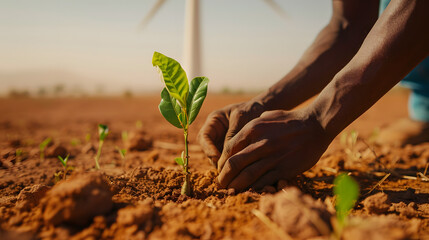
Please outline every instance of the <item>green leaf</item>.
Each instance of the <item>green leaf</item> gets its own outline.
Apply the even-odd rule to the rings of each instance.
[[[182,128],[182,126],[178,118],[178,114],[179,115],[181,111],[180,107],[177,103],[174,98],[172,98],[166,88],[164,88],[161,93],[161,101],[159,105],[159,109],[161,113],[167,121],[178,128]]]
[[[178,157],[174,159],[178,165],[183,166],[184,164],[183,159],[180,157]]]
[[[348,216],[349,212],[354,206],[359,195],[359,186],[353,178],[348,175],[343,173],[336,177],[334,181],[334,193],[336,196],[336,205],[337,217],[340,223],[343,224],[346,217]]]
[[[165,84],[167,89],[171,96],[177,99],[183,107],[185,107],[186,101],[188,94],[189,88],[188,84],[188,80],[185,72],[177,61],[162,54],[154,51],[152,62],[153,66],[157,67],[161,72],[162,79]]]
[[[107,125],[100,124],[98,125],[99,139],[101,141],[105,141],[103,140],[107,137],[108,133],[109,130]]]
[[[58,158],[61,162],[64,167],[66,167],[68,161],[69,155],[67,155],[66,158],[62,158],[61,156],[58,156]]]
[[[208,85],[209,79],[205,77],[196,77],[191,81],[189,93],[187,100],[187,108],[189,121],[189,125],[194,121],[198,114],[207,94]]]
[[[120,149],[119,152],[122,158],[125,158],[127,150],[125,149]]]
[[[52,140],[51,138],[47,138],[41,142],[39,146],[40,150],[44,150],[51,142]]]

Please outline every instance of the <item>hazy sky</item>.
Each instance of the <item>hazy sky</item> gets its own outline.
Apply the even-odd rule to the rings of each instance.
[[[93,91],[102,85],[105,92],[120,92],[127,88],[138,92],[159,90],[163,87],[151,62],[153,51],[159,51],[180,61],[182,57],[184,21],[185,0],[168,0],[146,28],[141,32],[136,28],[156,0],[131,0],[125,1],[105,0],[0,0],[0,94],[6,92],[12,87],[25,87],[36,89],[43,86],[47,87],[64,82],[68,88],[79,88]],[[291,69],[305,49],[314,39],[319,30],[328,22],[331,12],[331,0],[275,0],[289,14],[290,20],[286,21],[276,14],[261,0],[201,0],[201,17],[203,58],[202,69],[203,74],[211,79],[210,88],[215,91],[226,87],[233,89],[258,90],[268,87],[279,79]]]

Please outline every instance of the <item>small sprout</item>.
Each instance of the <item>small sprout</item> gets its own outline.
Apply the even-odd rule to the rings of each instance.
[[[55,183],[59,182],[61,178],[60,175],[61,177],[62,173],[61,171],[54,173],[55,181]]]
[[[70,142],[71,144],[71,145],[75,147],[81,144],[81,141],[79,139],[75,138],[73,138],[73,140],[72,138]]]
[[[121,135],[123,143],[125,144],[128,140],[128,132],[126,131],[122,131]]]
[[[73,167],[68,166],[67,163],[68,163],[70,154],[69,154],[64,158],[58,155],[58,158],[63,166],[64,170],[62,174],[63,174],[63,178],[65,181],[67,174],[67,173],[69,170],[73,170]],[[54,174],[55,176],[55,181],[57,182],[59,181],[59,177],[61,174],[61,172],[59,172]]]
[[[50,138],[46,138],[46,139],[42,141],[42,144],[41,142],[39,146],[40,154],[40,159],[43,160],[44,160],[45,156],[45,150],[47,146],[51,143],[52,139]]]
[[[127,150],[125,149],[119,149],[118,151],[122,159],[125,159]]]
[[[85,136],[85,140],[87,143],[90,142],[91,138],[91,134],[89,133],[88,132]]]
[[[23,150],[21,149],[16,149],[15,153],[16,161],[16,162],[20,162],[22,160]]]
[[[351,209],[353,208],[358,198],[359,194],[359,186],[353,178],[346,174],[342,173],[334,179],[334,186],[333,190],[336,197],[336,204],[335,206],[337,214],[337,218],[339,226],[339,232],[341,232],[344,227],[347,223],[347,218]]]
[[[15,154],[16,157],[18,157],[22,156],[23,152],[23,150],[21,149],[16,149]]]
[[[155,51],[152,61],[153,66],[158,70],[161,79],[165,86],[161,93],[161,101],[159,105],[159,109],[164,118],[174,126],[183,130],[184,136],[185,150],[180,158],[175,158],[176,163],[182,167],[184,172],[185,178],[184,182],[182,186],[181,194],[184,195],[190,196],[191,192],[190,174],[189,170],[188,137],[188,132],[189,126],[193,123],[199,112],[207,93],[209,79],[205,77],[196,77],[189,83],[185,72],[177,61]]]
[[[121,149],[117,146],[116,145],[116,149],[121,157],[122,161],[122,167],[126,166],[125,165],[126,157],[127,150],[125,149]]]
[[[108,134],[108,128],[106,125],[100,124],[98,126],[99,140],[99,144],[97,152],[95,159],[96,170],[100,169],[99,160],[101,155],[101,151],[104,141]]]
[[[136,127],[137,129],[141,129],[143,126],[143,122],[141,120],[137,120],[139,121],[136,121]]]

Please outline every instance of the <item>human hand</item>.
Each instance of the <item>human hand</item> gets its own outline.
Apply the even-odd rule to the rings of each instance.
[[[289,112],[280,110],[265,112],[259,117],[246,124],[237,134],[225,143],[221,158],[219,159],[218,166],[220,173],[217,180],[222,188],[233,188],[240,192],[249,187],[256,189],[262,188],[266,185],[272,184],[281,179],[289,179],[311,168],[319,159],[329,145],[333,138],[328,135],[321,126],[319,122],[307,109]]]
[[[213,112],[207,117],[206,121],[200,131],[197,138],[203,150],[210,160],[212,164],[216,167],[224,147],[224,143],[228,141],[238,133],[243,126],[253,119],[259,117],[264,112],[264,108],[260,103],[252,101],[245,102],[236,104],[232,104]]]

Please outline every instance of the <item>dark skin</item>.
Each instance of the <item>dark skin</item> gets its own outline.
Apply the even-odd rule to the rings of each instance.
[[[198,139],[204,151],[219,171],[218,182],[222,188],[232,188],[241,191],[250,187],[258,189],[282,179],[289,179],[311,168],[319,159],[336,135],[362,114],[370,107],[429,54],[429,31],[427,27],[429,20],[429,0],[413,0],[407,1],[393,0],[377,21],[379,1],[367,0],[333,0],[333,15],[329,23],[320,33],[293,69],[281,80],[262,94],[247,102],[230,105],[211,114],[200,131]],[[288,111],[319,92],[318,96],[309,106],[296,110]]]

